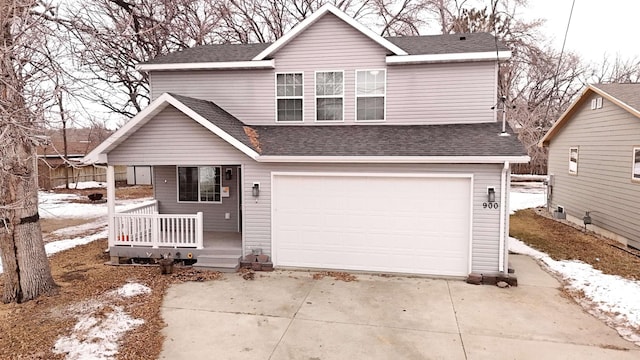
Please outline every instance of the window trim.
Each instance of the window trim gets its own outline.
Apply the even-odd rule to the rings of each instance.
[[[631,178],[632,182],[636,183],[640,183],[640,173],[638,178],[635,177],[635,169],[636,159],[640,163],[640,159],[636,158],[636,153],[640,151],[640,145],[638,145],[632,147],[632,155],[631,174]]]
[[[304,71],[289,71],[285,72],[276,72],[274,76],[274,105],[275,119],[274,117],[276,123],[288,123],[292,124],[303,123],[305,118],[305,102],[304,98],[305,92],[305,80]],[[293,96],[279,97],[277,93],[277,83],[278,75],[285,75],[287,74],[300,74],[302,77],[302,96]],[[278,99],[298,99],[302,100],[302,115],[300,121],[286,121],[278,120]]]
[[[345,122],[345,70],[318,70],[314,72],[314,121],[318,123],[340,123]],[[342,73],[342,95],[338,96],[336,95],[325,95],[319,96],[317,93],[317,73]],[[318,120],[317,115],[317,102],[318,98],[342,98],[342,120]]]
[[[387,89],[388,73],[386,68],[374,68],[372,69],[356,69],[354,72],[354,95],[355,93],[354,102],[354,116],[355,122],[373,123],[380,122],[386,122],[387,118]],[[383,104],[383,119],[369,120],[358,120],[358,115],[357,106],[359,97],[378,97],[381,95],[358,95],[358,72],[363,72],[366,71],[384,71],[384,83]]]
[[[222,204],[222,190],[224,177],[222,175],[222,165],[176,165],[175,169],[176,175],[176,202],[184,204]],[[220,201],[200,201],[200,167],[211,167],[220,169],[219,173],[220,179]],[[180,200],[180,185],[179,168],[181,167],[193,167],[198,168],[198,200],[194,201]],[[215,182],[214,184],[214,194],[215,192]]]
[[[569,164],[568,173],[571,175],[578,175],[579,165],[579,147],[575,146],[569,148]],[[572,162],[571,155],[573,151],[574,149],[576,152],[576,170],[574,171],[571,170],[571,164]]]

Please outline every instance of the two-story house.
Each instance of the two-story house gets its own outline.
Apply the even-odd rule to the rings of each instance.
[[[383,38],[331,5],[325,5],[278,40],[269,44],[200,46],[164,56],[139,65],[138,69],[149,73],[153,102],[89,155],[85,161],[108,165],[109,247],[112,259],[172,252],[174,256],[199,260],[196,264],[237,265],[239,255],[260,252],[271,256],[274,266],[462,276],[507,272],[508,200],[510,164],[528,162],[528,156],[516,137],[502,132],[502,123],[496,120],[498,61],[510,58],[510,51],[488,34],[449,35]],[[113,169],[117,165],[153,165],[155,201],[150,205],[117,214],[114,209]]]

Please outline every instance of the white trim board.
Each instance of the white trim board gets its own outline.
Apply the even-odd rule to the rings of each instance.
[[[498,164],[507,161],[511,163],[526,163],[530,161],[530,156],[287,156],[261,155],[256,158],[255,161],[266,163],[280,162],[287,163],[431,163],[452,164],[469,163],[478,164],[493,163]]]
[[[487,61],[506,60],[511,58],[511,51],[499,51],[498,53],[494,52],[477,52],[438,54],[408,55],[402,56],[387,56],[385,61],[389,65],[409,64],[426,63],[453,62]]]
[[[141,71],[166,70],[194,70],[217,69],[275,69],[275,62],[274,58],[269,60],[253,61],[241,61],[219,62],[183,63],[151,64],[139,64],[135,66],[135,69]]]

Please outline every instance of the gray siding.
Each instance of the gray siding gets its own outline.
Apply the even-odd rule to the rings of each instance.
[[[251,159],[237,150],[232,146],[172,106],[168,106],[127,139],[108,154],[108,160],[110,164],[119,165],[196,165],[219,164],[240,164]]]
[[[249,125],[275,125],[275,72],[304,72],[304,122],[286,124],[315,125],[315,71],[344,71],[345,82],[344,95],[344,123],[321,122],[325,124],[343,125],[355,123],[355,70],[378,69],[387,69],[386,124],[431,124],[488,122],[495,121],[495,113],[489,108],[495,103],[497,82],[495,62],[478,62],[447,64],[401,65],[386,66],[385,59],[388,51],[331,14],[327,14],[273,55],[277,69],[250,70],[151,71],[150,78],[153,99],[166,92],[171,92],[212,101]]]
[[[416,164],[399,165],[355,164],[262,164],[253,162],[248,164],[243,168],[244,174],[245,218],[244,236],[245,240],[245,253],[254,248],[262,248],[266,253],[270,253],[271,238],[271,171],[335,172],[380,172],[403,173],[470,173],[474,175],[472,254],[472,271],[482,273],[498,272],[499,244],[499,209],[483,209],[482,203],[486,201],[487,186],[492,186],[499,190],[500,184],[501,165],[438,165]],[[250,188],[253,182],[260,182],[261,186],[260,196],[257,202],[253,201]],[[499,191],[496,200],[500,201]]]
[[[640,120],[604,98],[602,109],[591,110],[591,100],[595,95],[586,99],[563,129],[552,139],[549,148],[549,159],[548,172],[554,176],[551,206],[554,208],[560,205],[564,206],[569,215],[582,218],[586,210],[591,212],[592,221],[595,225],[630,239],[630,245],[640,248],[640,183],[632,180],[632,148],[640,145]],[[570,147],[579,147],[578,174],[573,176],[568,173]]]
[[[271,175],[272,171],[359,172],[423,173],[457,173],[474,174],[472,251],[473,271],[483,273],[498,271],[499,243],[499,209],[484,209],[481,204],[486,201],[487,186],[500,188],[501,165],[482,165],[460,164],[453,165],[401,164],[275,164],[257,163],[206,129],[172,107],[167,107],[121,144],[107,155],[110,165],[154,165],[155,195],[160,203],[160,211],[166,213],[192,213],[203,210],[205,218],[205,230],[223,230],[234,231],[237,223],[237,191],[234,187],[235,180],[228,184],[224,179],[223,186],[231,186],[231,198],[224,198],[222,204],[189,204],[177,203],[176,188],[176,165],[220,165],[224,168],[236,165],[243,166],[241,184],[244,207],[244,229],[245,253],[254,248],[262,248],[266,253],[270,253],[271,239]],[[251,192],[252,182],[260,182],[260,197],[255,201]],[[226,221],[223,215],[228,211],[232,218]],[[234,171],[234,179],[238,178]]]
[[[222,166],[222,186],[227,186],[230,188],[229,197],[221,199],[222,203],[193,203],[177,202],[177,181],[176,166],[154,166],[154,179],[157,179],[154,189],[154,198],[159,202],[159,212],[162,214],[193,214],[197,212],[203,212],[204,228],[205,231],[229,231],[233,232],[240,231],[238,214],[239,208],[239,201],[238,182],[236,166]],[[224,180],[224,171],[228,168],[232,169],[232,180]],[[206,163],[201,165],[221,165],[219,164]],[[229,219],[225,219],[225,213],[229,213]]]

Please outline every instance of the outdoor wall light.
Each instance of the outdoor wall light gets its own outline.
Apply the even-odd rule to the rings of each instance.
[[[256,182],[254,182],[252,188],[252,194],[255,198],[259,197],[260,189],[260,183]]]
[[[495,202],[496,199],[495,188],[491,187],[488,187],[487,190],[487,197],[488,195],[487,201],[491,203],[494,202]]]
[[[225,170],[225,180],[231,180],[232,178],[232,169],[229,168]]]

